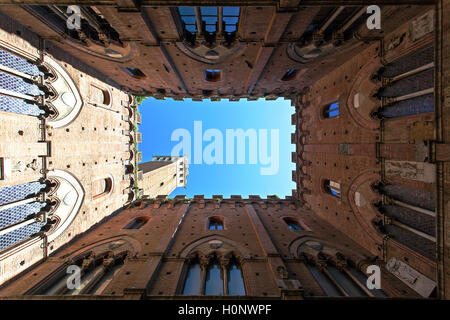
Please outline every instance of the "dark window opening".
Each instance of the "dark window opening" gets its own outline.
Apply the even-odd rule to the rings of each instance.
[[[292,68],[285,73],[281,79],[283,81],[287,81],[294,80],[297,76],[300,70]]]
[[[211,82],[217,82],[222,80],[222,71],[218,69],[209,69],[205,70],[205,80]]]
[[[178,10],[182,21],[184,26],[184,29],[192,34],[193,34],[198,31],[197,30],[196,19],[195,8],[193,7],[179,7]]]
[[[217,217],[210,217],[208,223],[208,229],[211,230],[223,230],[223,221],[221,218]]]
[[[147,217],[138,217],[134,219],[123,228],[124,229],[139,229],[144,225],[147,223],[148,219]]]
[[[285,218],[283,219],[288,226],[291,230],[300,231],[304,230],[296,220],[292,218]]]
[[[325,106],[323,112],[323,117],[326,118],[330,118],[335,117],[339,115],[339,104],[338,102],[334,102]]]
[[[178,12],[180,16],[185,37],[189,42],[193,43],[195,40],[195,34],[200,31],[208,42],[214,41],[216,33],[220,30],[225,36],[226,43],[229,43],[235,39],[239,19],[240,7],[178,7]],[[218,20],[220,15],[222,16],[222,21]]]
[[[224,294],[224,290],[223,271],[218,262],[216,261],[208,267],[206,274],[205,283],[205,295],[222,295]]]
[[[197,260],[191,264],[190,265],[187,273],[183,290],[183,294],[186,295],[197,295],[201,294],[201,269],[200,265]]]
[[[133,77],[137,79],[145,79],[146,77],[146,76],[140,69],[132,67],[128,67],[130,68],[122,68],[126,73]]]
[[[330,180],[325,180],[324,185],[324,187],[325,191],[335,197],[340,199],[341,197],[341,192],[340,183]]]
[[[102,179],[96,180],[93,183],[93,188],[94,194],[93,198],[94,200],[99,198],[108,194],[112,191],[113,186],[113,182],[111,178],[108,178],[110,177]]]

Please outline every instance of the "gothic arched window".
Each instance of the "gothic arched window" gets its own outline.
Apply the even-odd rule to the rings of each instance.
[[[183,290],[183,294],[186,295],[200,295],[201,293],[201,268],[199,263],[195,261],[195,263],[190,264],[186,277],[186,278]]]
[[[334,102],[327,105],[323,108],[323,117],[326,118],[331,118],[335,117],[339,115],[339,104],[338,102]]]
[[[38,218],[41,213],[45,210],[46,203],[38,201],[38,194],[46,189],[51,187],[51,183],[42,183],[37,181],[23,184],[0,188],[0,251],[27,239],[40,231],[42,227],[47,223],[40,222]]]
[[[180,7],[178,8],[179,14],[184,25],[184,29],[192,34],[196,33],[197,32],[195,8],[193,7]]]
[[[367,286],[367,276],[349,264],[345,258],[333,248],[327,248],[327,253],[323,252],[324,246],[318,242],[312,241],[306,243],[299,248],[299,256],[306,258],[306,266],[313,277],[327,296],[337,296],[360,297],[386,297],[386,294],[380,289],[369,289]]]
[[[246,295],[245,287],[241,269],[239,265],[235,262],[233,262],[228,266],[227,271],[227,294],[230,295]]]
[[[328,277],[315,266],[311,264],[307,264],[306,266],[310,272],[321,288],[324,292],[326,296],[343,296],[343,295],[329,277]]]
[[[284,218],[283,219],[288,226],[291,230],[300,231],[304,230],[300,225],[296,219],[288,217]]]
[[[210,40],[215,39],[216,33],[223,34],[227,42],[232,41],[235,37],[239,21],[240,7],[178,7],[178,11],[185,36],[190,39],[195,39],[195,34],[198,33],[202,34],[205,38]]]
[[[205,295],[222,295],[224,294],[223,281],[223,271],[218,263],[219,262],[215,262],[209,266],[208,267],[206,272],[205,285]]]
[[[208,229],[211,230],[223,230],[224,228],[223,221],[224,220],[219,217],[210,217],[208,220]]]
[[[116,256],[101,255],[94,257],[87,255],[75,261],[70,265],[64,264],[60,269],[53,273],[27,292],[26,295],[47,295],[51,296],[62,295],[74,295],[85,294],[94,295],[101,294],[119,271],[123,265],[126,254],[123,253]],[[80,279],[77,284],[74,276],[75,272],[79,272]]]
[[[217,296],[226,295],[246,295],[246,293],[241,265],[238,259],[232,254],[226,257],[220,256],[213,254],[206,258],[200,259],[197,255],[191,260],[187,267],[182,292],[183,295],[213,295]]]
[[[44,92],[39,89],[37,81],[30,81],[33,77],[38,78],[44,75],[39,69],[37,65],[26,60],[7,51],[0,49],[0,65],[9,68],[8,70],[18,71],[17,73],[3,72],[0,75],[0,88],[8,91],[8,95],[0,94],[0,111],[10,112],[19,114],[23,114],[37,117],[45,114],[45,111],[34,102],[39,96],[43,96]]]

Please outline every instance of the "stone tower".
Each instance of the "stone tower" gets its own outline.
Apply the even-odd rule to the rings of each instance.
[[[185,187],[187,182],[188,168],[188,160],[186,156],[153,156],[151,161],[138,164],[138,187],[143,190],[143,196],[149,198],[155,198],[159,195],[170,195],[173,190],[178,187]]]

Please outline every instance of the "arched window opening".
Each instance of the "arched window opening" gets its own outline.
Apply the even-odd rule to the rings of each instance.
[[[223,7],[222,11],[223,10],[222,14],[224,26],[224,30],[226,34],[230,34],[236,32],[238,24],[239,18],[240,7]]]
[[[340,199],[341,197],[341,190],[340,183],[330,180],[325,180],[324,183],[324,187],[325,191],[335,197]]]
[[[337,102],[333,102],[333,103],[326,105],[323,109],[323,117],[326,118],[330,118],[337,117],[339,114],[339,103]]]
[[[359,270],[352,266],[348,266],[347,269],[358,281],[364,285],[365,284],[366,284],[368,276]],[[375,297],[382,298],[388,297],[386,293],[381,289],[371,289],[370,291]]]
[[[178,7],[178,11],[185,36],[189,42],[194,42],[196,33],[200,33],[205,37],[208,42],[214,41],[217,33],[223,34],[227,43],[234,41],[238,25],[240,9],[239,7]]]
[[[294,68],[291,68],[285,73],[281,79],[283,81],[290,81],[296,79],[299,72],[299,70]]]
[[[132,67],[127,67],[129,68],[122,68],[127,74],[137,79],[145,79],[146,77],[146,76],[140,69]]]
[[[223,277],[223,273],[221,268],[217,261],[214,262],[214,263],[209,266],[208,267],[206,272],[205,285],[205,295],[222,295],[224,294],[224,290],[223,286],[224,284]]]
[[[329,273],[345,292],[350,296],[355,297],[360,297],[367,296],[367,294],[362,290],[360,286],[361,284],[358,285],[346,272],[338,270],[338,269],[331,265],[328,265],[327,268],[329,272]]]
[[[324,246],[320,242],[310,241],[298,248],[298,257],[303,256],[306,261],[306,266],[315,280],[319,285],[326,296],[371,297],[388,297],[381,289],[368,289],[366,284],[367,280],[367,275],[356,269],[351,262],[347,260],[338,252],[337,257],[331,258],[327,258],[327,254],[323,253]],[[327,252],[336,250],[332,248],[328,248]]]
[[[94,180],[93,185],[93,199],[95,200],[110,193],[112,191],[113,185],[113,181],[111,177],[106,177],[108,178],[105,178]]]
[[[222,218],[218,217],[210,217],[208,221],[208,229],[211,230],[222,230],[224,229],[223,220]]]
[[[181,19],[182,20],[185,31],[187,31],[192,34],[194,34],[197,32],[196,17],[195,8],[193,7],[178,7],[179,14]]]
[[[300,231],[304,230],[300,225],[296,219],[292,218],[285,218],[283,219],[290,229],[296,231]]]
[[[204,73],[205,75],[205,80],[209,82],[217,82],[222,80],[222,71],[219,69],[206,69]]]
[[[40,192],[44,192],[54,184],[49,182],[43,183],[36,181],[17,185],[0,188],[0,251],[8,248],[16,244],[29,238],[40,231],[47,222],[39,222],[36,218],[42,213],[44,209],[48,209],[45,202],[39,202],[37,196]]]
[[[245,287],[241,267],[234,261],[232,261],[228,267],[227,270],[227,291],[228,295],[246,295]]]
[[[109,106],[111,102],[111,96],[108,90],[97,86],[98,85],[91,84],[90,87],[90,97],[91,101],[98,105]]]
[[[199,263],[198,260],[190,264],[189,267],[186,277],[183,292],[184,295],[200,295],[201,293],[201,268]]]
[[[144,225],[146,224],[149,219],[147,218],[149,217],[137,217],[127,224],[123,229],[139,229]]]
[[[213,295],[217,296],[226,295],[246,295],[246,291],[240,261],[232,253],[224,256],[214,253],[200,258],[197,254],[190,259],[187,270],[182,291],[182,295]]]
[[[45,114],[45,111],[41,110],[35,102],[39,96],[43,96],[44,94],[36,84],[30,82],[28,78],[31,77],[37,77],[45,75],[39,70],[37,65],[21,57],[4,50],[0,49],[0,55],[1,65],[13,70],[20,72],[18,73],[10,73],[2,72],[0,79],[0,88],[8,91],[8,95],[0,94],[0,111],[10,112],[32,116],[41,116]]]
[[[76,285],[72,272],[67,272],[68,268],[64,268],[55,275],[51,275],[51,279],[44,279],[42,283],[38,284],[37,289],[31,289],[27,294],[52,296],[63,295],[76,295],[83,294],[96,295],[101,294],[112,280],[114,276],[118,273],[124,262],[124,253],[116,257],[110,257],[103,255],[97,258],[91,258],[87,256],[73,263],[72,266],[79,268],[76,272],[80,272],[80,279],[79,286]]]
[[[208,34],[212,34],[216,32],[217,28],[218,16],[218,12],[217,7],[202,7],[200,8],[202,29],[203,33]]]

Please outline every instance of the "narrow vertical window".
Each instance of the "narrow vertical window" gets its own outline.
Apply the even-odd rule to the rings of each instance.
[[[334,278],[345,291],[348,295],[354,297],[363,296],[367,296],[367,294],[362,290],[360,286],[351,279],[346,273],[341,271],[330,265],[327,268],[332,277]]]
[[[223,295],[223,275],[222,270],[217,262],[208,267],[206,274],[205,285],[205,295]]]
[[[192,263],[194,264],[190,264],[186,277],[183,292],[184,295],[200,295],[201,293],[201,271],[200,264],[198,263]]]
[[[240,8],[238,7],[223,7],[223,13],[222,13],[224,28],[225,33],[229,34],[237,31],[237,27],[239,18],[239,14]]]
[[[343,296],[343,295],[333,282],[321,271],[316,267],[312,265],[308,264],[306,264],[306,265],[308,269],[311,273],[314,278],[322,289],[326,296]]]
[[[339,115],[339,104],[338,102],[334,102],[325,106],[323,110],[323,117],[326,118],[331,118],[335,117]]]
[[[335,197],[340,199],[341,197],[341,192],[340,183],[330,180],[325,180],[324,185],[324,187],[325,191]]]
[[[227,270],[227,285],[228,295],[244,295],[246,294],[242,272],[241,268],[235,263],[232,263]]]
[[[215,33],[217,29],[217,23],[218,19],[217,14],[217,7],[201,7],[200,10],[201,14],[202,26],[204,32],[207,33],[212,34],[210,33]]]
[[[366,285],[367,279],[367,275],[362,272],[359,270],[353,267],[349,266],[347,269],[355,278],[359,280],[359,281],[362,285]],[[369,291],[372,292],[375,297],[383,298],[388,297],[386,293],[381,289],[373,289]]]
[[[193,7],[178,7],[178,9],[182,22],[183,22],[184,30],[189,32],[189,33],[193,34],[197,32],[196,19],[195,8]]]

